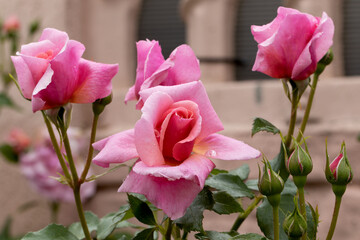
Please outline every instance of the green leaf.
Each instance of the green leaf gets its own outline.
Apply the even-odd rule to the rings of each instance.
[[[289,174],[285,165],[285,159],[287,154],[285,154],[285,152],[284,148],[281,143],[280,146],[280,151],[278,155],[273,159],[270,162],[270,164],[274,172],[279,173],[285,183],[289,176]]]
[[[129,214],[130,210],[130,206],[128,205],[123,205],[125,206],[121,206],[119,211],[115,213],[110,213],[105,216],[101,218],[97,227],[97,239],[101,240],[106,238],[111,234],[121,221],[127,219],[133,215]]]
[[[250,190],[259,191],[258,186],[258,179],[250,179],[245,182],[246,185]]]
[[[148,205],[147,204],[147,203],[132,195],[128,195],[128,200],[132,211],[135,217],[141,222],[148,225],[157,225],[157,224],[152,211]]]
[[[0,152],[8,162],[14,163],[18,163],[19,159],[18,154],[17,154],[12,146],[8,144],[2,144],[4,145],[0,145]]]
[[[253,199],[254,195],[251,191],[244,183],[239,176],[235,175],[221,173],[208,179],[207,179],[205,184],[220,191],[224,191],[233,197],[237,198],[240,197],[248,197]]]
[[[156,229],[157,228],[147,228],[149,229],[145,229],[138,233],[136,235],[133,239],[134,240],[154,240],[154,233]]]
[[[213,208],[214,202],[211,191],[207,188],[205,187],[197,196],[193,202],[187,210],[184,216],[174,221],[176,223],[183,229],[188,232],[193,230],[194,231],[201,231],[203,230],[202,223],[203,217],[204,219],[203,213],[205,209],[210,210]]]
[[[93,213],[88,211],[85,212],[85,217],[88,227],[90,233],[97,230],[98,225],[100,221],[98,217]],[[79,239],[84,239],[85,237],[80,221],[75,223],[71,224],[68,229],[69,231],[75,235]]]
[[[12,100],[7,94],[2,92],[1,94],[0,92],[0,108],[5,106],[8,107],[14,108],[17,107]],[[7,74],[6,76],[8,76]]]
[[[206,231],[205,234],[201,233],[196,234],[195,237],[200,240],[227,240],[231,238],[232,236],[227,233],[223,232],[210,231]]]
[[[210,175],[217,175],[221,173],[228,173],[228,171],[226,170],[214,168],[211,172]]]
[[[10,235],[10,231],[12,222],[12,218],[9,216],[8,216],[5,221],[3,226],[1,230],[0,237],[1,240],[8,240],[12,239]]]
[[[248,233],[250,234],[245,234],[236,236],[229,239],[227,240],[265,240],[269,239],[261,235],[254,233]]]
[[[272,208],[268,201],[264,199],[264,201],[257,209],[256,215],[259,227],[266,237],[273,239],[273,217]],[[282,194],[279,209],[280,236],[280,240],[288,240],[288,238],[282,227],[281,227],[287,213],[292,212],[294,208],[294,203],[293,201],[294,195],[290,194]],[[307,219],[308,231],[307,229],[309,239],[313,239],[315,235],[315,230],[316,230],[314,222],[311,215],[311,210],[307,205],[306,209],[307,213]]]
[[[281,133],[280,132],[280,130],[272,124],[266,120],[262,118],[255,118],[253,124],[252,132],[251,136],[253,136],[257,133],[261,131],[269,132],[275,134]]]
[[[215,192],[217,193],[213,193],[213,198],[215,202],[214,206],[213,206],[212,210],[219,214],[228,214],[240,212],[244,212],[244,211],[241,206],[236,200],[236,199],[231,196],[225,192]]]
[[[74,235],[67,229],[64,226],[55,224],[52,224],[39,231],[26,234],[22,239],[23,240],[73,240],[80,240]]]
[[[247,164],[243,164],[242,166],[236,169],[230,171],[229,174],[234,175],[236,175],[240,177],[243,181],[247,179],[249,175],[250,171],[249,165]]]

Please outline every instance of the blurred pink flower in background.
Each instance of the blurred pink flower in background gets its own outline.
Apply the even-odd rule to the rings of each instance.
[[[63,172],[59,161],[48,136],[44,134],[42,139],[35,144],[29,151],[20,154],[20,167],[22,172],[30,184],[34,189],[36,191],[50,200],[58,202],[74,202],[73,190],[68,186],[59,182],[51,177],[59,178]],[[69,128],[68,132],[69,138],[72,148],[76,166],[78,171],[82,171],[83,163],[79,162],[79,158],[85,146],[81,133],[78,129]],[[96,185],[94,181],[90,182],[87,182],[82,185],[80,193],[83,201],[94,195],[96,190]]]
[[[106,64],[98,63],[86,60],[81,57],[85,50],[84,45],[77,41],[73,40],[69,40],[67,33],[51,28],[45,28],[38,42],[30,43],[21,47],[21,51],[17,55],[11,57],[15,67],[20,87],[24,97],[32,100],[32,107],[33,111],[43,110],[52,108],[59,107],[69,102],[76,103],[91,103],[98,99],[108,96],[112,91],[111,81],[118,71],[118,64]]]
[[[137,61],[136,80],[134,86],[131,87],[125,97],[125,102],[132,100],[139,100],[140,96],[139,91],[160,85],[170,86],[199,80],[201,75],[199,62],[191,48],[187,45],[181,45],[174,50],[170,55],[168,59],[165,60],[162,54],[160,44],[156,41],[144,40],[137,42]],[[140,100],[137,106],[138,109],[142,108],[143,102]]]
[[[18,17],[15,15],[13,15],[5,19],[3,26],[4,31],[6,32],[15,31],[19,29],[20,27],[20,23]]]
[[[289,8],[279,7],[277,17],[271,23],[261,26],[251,26],[251,30],[255,40],[258,44],[258,50],[255,62],[252,70],[264,73],[274,78],[289,78],[293,80],[303,80],[307,78],[315,72],[318,61],[325,55],[333,43],[334,27],[332,19],[324,12],[321,18],[317,17]]]
[[[25,151],[30,145],[31,144],[31,140],[27,134],[22,130],[18,128],[14,128],[16,129],[12,129],[8,137],[7,136],[9,145],[11,145],[16,153],[18,154]]]
[[[119,189],[120,192],[130,192],[144,194],[149,201],[162,210],[172,219],[176,219],[184,215],[185,211],[203,188],[207,177],[215,165],[209,158],[213,158],[225,160],[246,160],[259,157],[261,153],[243,142],[215,133],[224,129],[223,125],[212,107],[201,80],[174,86],[159,86],[140,91],[140,96],[144,101],[141,119],[137,121],[135,128],[116,134],[93,144],[95,149],[100,150],[99,154],[93,159],[94,163],[103,167],[109,167],[109,163],[121,163],[134,158],[139,158],[132,170]]]

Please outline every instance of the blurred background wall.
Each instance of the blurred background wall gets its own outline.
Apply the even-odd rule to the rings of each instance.
[[[271,158],[278,152],[278,138],[264,134],[250,138],[250,130],[253,118],[257,116],[267,119],[284,131],[287,124],[290,104],[282,92],[281,83],[262,74],[250,71],[256,55],[257,47],[250,32],[250,25],[263,25],[275,18],[278,5],[289,6],[319,16],[325,11],[332,17],[336,26],[333,49],[335,57],[334,61],[322,75],[307,132],[316,170],[310,176],[308,192],[312,201],[319,202],[324,201],[324,196],[332,201],[329,186],[319,187],[325,181],[322,171],[325,159],[324,150],[324,140],[328,137],[331,155],[338,153],[342,139],[347,142],[349,157],[355,169],[355,178],[348,191],[340,217],[340,223],[347,221],[336,234],[344,234],[341,239],[354,239],[351,234],[360,234],[360,217],[345,220],[345,211],[350,211],[360,198],[358,171],[360,167],[356,162],[360,155],[360,145],[356,138],[360,130],[360,75],[360,2],[356,0],[223,0],[61,0],[0,0],[0,15],[2,20],[11,15],[17,15],[23,25],[34,19],[39,19],[42,28],[53,27],[68,32],[70,38],[81,41],[86,47],[85,58],[95,61],[107,63],[119,63],[119,72],[113,82],[114,88],[114,100],[101,117],[101,123],[98,138],[110,135],[120,130],[132,128],[139,116],[139,112],[135,111],[133,102],[127,105],[123,103],[124,95],[135,79],[136,59],[135,41],[146,38],[159,40],[165,59],[176,46],[186,42],[192,47],[201,62],[202,78],[212,102],[225,126],[224,134],[242,139],[258,148]],[[14,216],[14,222],[19,227],[11,229],[15,233],[19,233],[38,230],[47,225],[49,215],[45,201],[30,189],[17,166],[0,161],[0,227],[4,224],[6,217],[10,214]],[[32,136],[44,126],[39,113],[33,114],[29,103],[21,99],[15,87],[10,90],[16,102],[22,109],[17,111],[6,109],[1,112],[0,119],[1,133],[0,138],[3,142],[10,130],[15,127],[21,127]],[[126,200],[115,192],[127,172],[118,171],[99,180],[98,189],[99,194],[87,203],[86,209],[91,209],[101,217],[110,211],[114,211]],[[73,124],[85,130],[89,129],[91,112],[89,106],[76,106],[73,119]],[[77,219],[73,205],[66,203],[60,217],[60,222],[67,224]],[[21,214],[16,212],[19,206],[34,199],[40,202],[39,206]],[[322,223],[326,230],[330,213],[325,204],[320,209]],[[218,167],[233,168],[242,163],[232,162],[225,165],[219,163]],[[245,225],[244,232],[257,231],[251,222]],[[253,171],[251,177],[256,178],[256,161],[248,162]],[[211,220],[206,226],[213,226]],[[100,173],[103,169],[94,169]]]

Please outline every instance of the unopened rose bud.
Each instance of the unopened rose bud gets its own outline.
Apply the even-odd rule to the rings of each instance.
[[[306,150],[304,150],[296,141],[295,145],[295,149],[291,155],[290,156],[286,163],[286,167],[289,173],[293,176],[306,176],[312,171],[313,167],[312,160],[308,152],[306,146]]]
[[[265,167],[264,172],[264,173],[261,177],[261,170],[259,166],[259,177],[258,186],[260,193],[268,197],[268,199],[271,205],[274,206],[273,204],[278,205],[280,202],[280,194],[282,191],[284,187],[284,182],[282,178],[276,173],[272,170],[270,163],[266,160],[264,160]]]
[[[106,106],[112,102],[112,92],[110,95],[106,97],[101,99],[97,99],[93,104],[92,106],[93,112],[96,115],[100,115],[104,110]]]
[[[294,211],[286,216],[283,223],[283,229],[290,239],[299,239],[306,233],[307,229],[307,223],[306,221],[300,212],[298,206],[297,198],[295,196],[294,201],[295,208],[294,206]]]
[[[325,67],[331,63],[333,59],[333,53],[331,49],[328,50],[328,51],[320,61],[318,62],[317,67],[315,73],[319,75],[324,71]]]
[[[346,187],[347,184],[350,183],[353,177],[353,173],[347,157],[346,150],[345,142],[343,142],[341,148],[340,153],[330,164],[329,162],[329,158],[327,149],[327,145],[326,148],[326,167],[325,172],[327,181],[333,185],[333,189],[334,193],[338,196],[342,196],[345,191]]]
[[[13,15],[6,19],[3,25],[3,28],[5,32],[13,32],[19,30],[20,26],[20,23],[17,17],[18,16]]]

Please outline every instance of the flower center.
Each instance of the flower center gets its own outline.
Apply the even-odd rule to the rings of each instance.
[[[53,51],[51,50],[47,50],[47,51],[40,53],[37,55],[35,56],[38,58],[42,58],[48,60],[54,59],[53,58]]]

